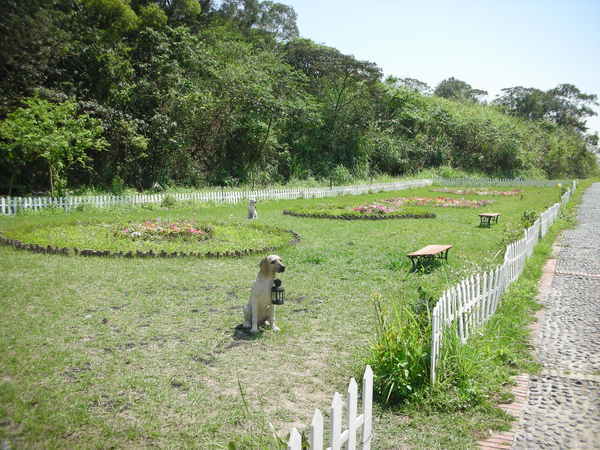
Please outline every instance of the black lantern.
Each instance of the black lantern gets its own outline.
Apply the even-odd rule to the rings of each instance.
[[[271,298],[272,304],[276,305],[280,305],[284,304],[285,289],[281,285],[282,283],[280,279],[273,279],[273,285],[271,289]]]

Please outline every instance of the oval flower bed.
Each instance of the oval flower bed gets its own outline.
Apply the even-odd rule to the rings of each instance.
[[[57,225],[30,227],[11,231],[0,237],[0,243],[39,253],[58,254],[77,254],[85,256],[161,257],[192,256],[218,257],[225,256],[239,256],[257,253],[271,252],[285,245],[297,243],[300,238],[296,232],[254,223],[198,223],[186,220],[164,221],[158,219],[135,223],[118,224],[102,223],[83,223],[79,222]]]
[[[492,200],[470,200],[462,198],[458,198],[438,197],[434,198],[426,197],[400,197],[398,198],[387,199],[383,200],[387,206],[400,207],[405,205],[414,206],[452,207],[463,208],[476,208],[488,205],[495,202]]]
[[[507,191],[499,191],[483,189],[462,189],[442,188],[437,189],[431,189],[432,192],[439,192],[456,194],[461,195],[483,195],[504,196],[513,196],[521,194],[524,192],[522,189],[515,189]]]
[[[401,208],[396,206],[383,204],[377,202],[373,202],[368,204],[356,206],[357,207],[332,205],[326,206],[322,205],[315,208],[301,208],[284,210],[283,214],[299,217],[320,218],[348,220],[372,220],[422,218],[435,218],[436,215],[421,208]]]

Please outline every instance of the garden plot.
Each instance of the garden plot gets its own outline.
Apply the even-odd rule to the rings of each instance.
[[[333,392],[344,387],[349,376],[361,374],[375,326],[373,295],[380,292],[384,302],[414,303],[422,291],[436,298],[444,289],[468,274],[499,263],[506,236],[518,229],[523,211],[545,209],[558,199],[558,188],[524,188],[522,197],[495,197],[494,210],[502,214],[502,226],[481,230],[477,214],[484,208],[436,208],[434,220],[366,221],[305,220],[281,214],[282,210],[310,208],[327,203],[320,199],[258,203],[260,226],[294,230],[304,238],[297,246],[283,246],[278,252],[288,268],[282,277],[287,295],[286,304],[276,309],[281,333],[265,332],[253,338],[235,328],[242,322],[242,307],[247,301],[261,255],[225,258],[128,259],[41,255],[0,247],[1,288],[0,349],[0,438],[17,447],[67,448],[106,447],[132,447],[225,448],[232,441],[240,448],[274,448],[270,424],[282,435],[291,427],[308,425],[314,408],[326,409]],[[22,216],[0,219],[0,232],[8,236],[39,227],[65,227],[78,222],[121,223],[123,219],[139,222],[149,214],[140,208]],[[201,207],[197,205],[176,205],[170,209],[155,208],[151,216],[189,218],[201,212],[204,221],[212,223],[237,223],[246,215],[245,205]],[[441,242],[455,245],[448,263],[429,273],[411,273],[407,253],[428,244]],[[436,198],[425,188],[407,191],[333,198],[330,203],[346,208],[402,197]],[[385,448],[395,430],[378,423],[375,448]]]

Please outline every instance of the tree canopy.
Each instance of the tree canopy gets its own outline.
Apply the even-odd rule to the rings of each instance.
[[[554,88],[546,91],[534,88],[526,88],[519,86],[502,89],[502,94],[494,102],[499,105],[508,113],[531,120],[547,120],[566,127],[573,128],[584,133],[587,129],[585,125],[586,119],[596,114],[592,107],[598,105],[598,99],[596,95],[583,93],[575,86],[571,84],[561,84]]]

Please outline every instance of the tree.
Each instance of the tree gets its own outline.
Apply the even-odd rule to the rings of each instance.
[[[521,117],[530,120],[539,120],[544,118],[549,107],[548,103],[549,97],[544,91],[534,88],[528,88],[518,86],[507,88],[502,89],[503,94],[494,99],[494,103],[501,106],[504,111],[512,115]]]
[[[433,91],[431,87],[426,83],[414,78],[398,78],[391,76],[386,78],[385,82],[389,85],[396,87],[402,87],[416,92],[423,95],[431,95]]]
[[[284,4],[271,1],[247,0],[224,0],[219,10],[220,14],[225,18],[234,22],[239,26],[242,32],[249,34],[254,30],[272,35],[276,40],[285,42],[298,37],[299,33],[297,25],[297,15],[294,9],[290,6]]]
[[[304,146],[305,163],[318,173],[325,174],[340,164],[352,169],[360,165],[361,157],[357,152],[360,135],[367,128],[375,107],[373,95],[381,78],[381,69],[372,62],[358,60],[351,55],[344,55],[337,49],[317,44],[307,39],[297,39],[284,45],[285,58],[288,63],[306,75],[308,80],[306,87],[309,93],[315,97],[321,117],[321,125],[317,127],[308,127],[301,132],[309,135],[312,143]]]
[[[103,129],[99,121],[85,114],[77,115],[75,102],[67,101],[57,104],[35,97],[24,100],[26,107],[22,107],[10,113],[4,121],[0,123],[0,148],[7,153],[9,160],[34,160],[38,158],[44,159],[48,166],[48,172],[51,195],[62,194],[66,185],[65,171],[75,164],[86,166],[88,159],[86,152],[91,149],[102,149],[106,146],[106,142],[101,136]]]
[[[139,19],[127,0],[83,0],[88,21],[93,24],[98,28],[104,30],[105,37],[112,41],[116,41],[126,34],[137,28],[139,24]]]
[[[6,110],[15,107],[20,97],[32,95],[34,89],[44,85],[49,76],[56,76],[60,71],[56,63],[65,52],[71,40],[71,36],[59,26],[61,22],[67,14],[57,7],[61,2],[57,0],[30,0],[26,1],[12,0],[0,1],[0,117]]]
[[[503,94],[498,97],[493,101],[509,114],[525,118],[529,120],[547,120],[557,124],[571,128],[583,133],[588,129],[585,125],[586,118],[597,115],[592,106],[598,106],[597,96],[592,94],[585,94],[572,84],[561,84],[556,87],[547,91],[543,91],[535,88],[526,88],[519,86],[502,89]]]
[[[487,91],[472,88],[470,84],[452,77],[451,77],[440,82],[434,91],[434,95],[445,98],[461,101],[468,101],[476,103],[480,101],[480,97],[488,95]]]
[[[269,1],[264,1],[260,6],[260,12],[257,24],[258,28],[272,34],[280,41],[288,41],[299,37],[299,31],[297,25],[297,15],[294,9],[290,6],[280,3]]]

